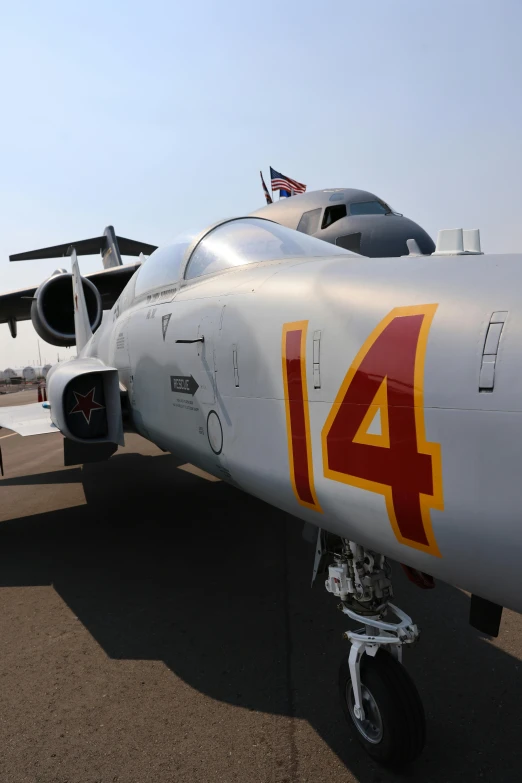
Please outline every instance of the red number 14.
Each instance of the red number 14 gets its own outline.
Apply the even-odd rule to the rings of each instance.
[[[325,424],[322,434],[324,473],[327,478],[383,494],[392,527],[400,542],[440,557],[431,526],[430,508],[443,509],[440,444],[427,442],[425,438],[423,396],[424,360],[429,330],[437,305],[395,308],[377,327],[362,346],[344,379]],[[380,434],[372,434],[368,431],[377,415],[380,415]]]
[[[381,321],[362,346],[345,376],[322,431],[324,477],[384,495],[391,526],[398,540],[402,543],[434,555],[441,556],[431,526],[430,508],[443,509],[441,454],[439,444],[425,441],[423,388],[425,354],[429,330],[437,304],[395,308]],[[295,494],[299,503],[321,511],[314,490],[306,388],[305,343],[307,321],[284,325],[283,331],[283,375],[287,408],[290,471]],[[303,378],[297,387],[291,380]],[[296,333],[295,349],[290,341]],[[293,373],[292,361],[298,369]]]

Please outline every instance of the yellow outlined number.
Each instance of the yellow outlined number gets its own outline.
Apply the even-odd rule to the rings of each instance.
[[[395,308],[381,321],[362,346],[345,376],[322,431],[322,450],[324,477],[383,495],[391,525],[399,542],[436,556],[440,554],[433,532],[430,513],[432,507],[443,511],[442,469],[440,444],[427,441],[425,435],[423,390],[425,354],[429,332],[437,304]],[[299,503],[319,510],[314,488],[304,359],[307,321],[284,325],[283,330],[283,369],[292,484]],[[300,358],[293,374],[289,363],[298,353]],[[380,432],[370,431],[378,416]],[[305,467],[299,470],[300,481],[296,480],[296,463]],[[289,377],[294,379],[293,392],[290,387]],[[300,381],[296,381],[298,365]]]

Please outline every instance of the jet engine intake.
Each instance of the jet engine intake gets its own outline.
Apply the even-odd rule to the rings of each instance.
[[[118,370],[114,368],[105,366],[100,360],[86,357],[56,364],[49,372],[47,378],[48,399],[50,404],[51,419],[66,438],[77,443],[90,444],[111,443],[124,445]]]
[[[34,328],[40,337],[45,341],[53,345],[65,347],[75,345],[74,308],[72,282],[72,273],[60,273],[52,276],[41,285],[36,292],[31,308],[31,317]],[[91,328],[93,332],[98,328],[102,320],[103,308],[100,292],[90,280],[82,278],[83,287]]]

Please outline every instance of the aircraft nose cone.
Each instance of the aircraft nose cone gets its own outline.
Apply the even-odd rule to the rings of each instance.
[[[380,216],[377,221],[373,215],[372,224],[368,231],[361,231],[361,240],[360,253],[369,257],[397,257],[409,254],[407,240],[414,239],[423,254],[432,254],[435,249],[435,243],[423,228],[407,217],[392,214]]]

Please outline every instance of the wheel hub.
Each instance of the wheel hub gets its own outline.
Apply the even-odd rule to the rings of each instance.
[[[383,724],[380,712],[376,702],[368,688],[361,682],[361,688],[362,702],[365,718],[361,720],[355,716],[355,699],[353,687],[350,682],[346,687],[346,698],[351,718],[358,730],[367,741],[373,744],[377,744],[382,740],[383,732]]]

